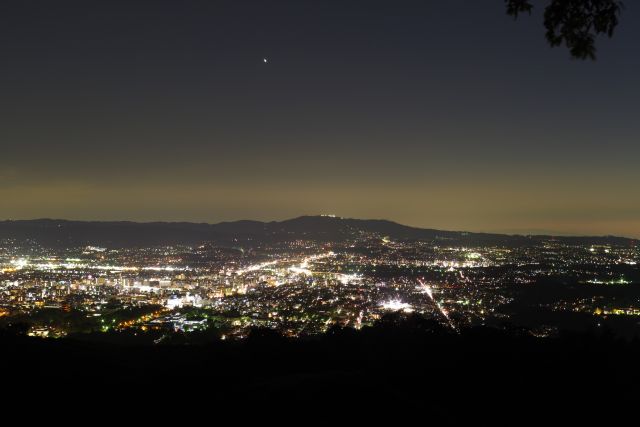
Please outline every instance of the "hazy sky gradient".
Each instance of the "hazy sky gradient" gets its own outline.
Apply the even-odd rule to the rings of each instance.
[[[48,1],[10,0],[0,2],[0,218],[40,218],[220,221],[245,218],[269,220],[318,213],[367,218],[386,218],[413,225],[454,230],[622,235],[640,237],[640,105],[639,6],[629,1],[614,39],[599,39],[598,62],[572,61],[566,49],[550,49],[545,41],[540,12],[515,22],[505,14],[503,1],[354,0],[282,1]]]

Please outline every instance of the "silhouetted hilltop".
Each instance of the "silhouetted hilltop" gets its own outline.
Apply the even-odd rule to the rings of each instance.
[[[48,219],[7,221],[0,222],[0,239],[13,239],[19,242],[35,241],[44,246],[65,247],[88,245],[98,245],[111,247],[147,246],[171,244],[195,244],[210,241],[220,244],[238,244],[263,241],[283,241],[302,238],[323,241],[339,241],[356,235],[387,236],[393,239],[408,240],[423,240],[467,244],[528,245],[551,236],[529,236],[435,230],[412,227],[385,220],[371,220],[344,218],[328,216],[302,216],[297,218],[281,221],[265,222],[245,220],[215,224],[180,222],[153,222],[143,223],[124,221],[76,221]],[[558,240],[575,244],[606,244],[629,245],[634,244],[635,240],[611,236],[597,237],[554,237]]]

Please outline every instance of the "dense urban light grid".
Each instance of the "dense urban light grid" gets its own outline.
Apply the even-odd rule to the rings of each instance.
[[[49,336],[130,330],[146,332],[158,342],[177,331],[210,330],[220,339],[245,338],[253,328],[266,327],[292,337],[316,336],[335,326],[359,328],[372,325],[388,312],[416,313],[455,331],[472,326],[502,325],[506,320],[527,327],[536,336],[553,336],[570,322],[579,318],[583,328],[605,323],[616,324],[622,334],[635,334],[640,313],[640,295],[633,285],[640,279],[640,250],[636,240],[589,238],[579,241],[549,237],[493,237],[494,242],[478,243],[444,235],[431,238],[397,238],[364,228],[348,227],[344,237],[329,241],[286,230],[298,222],[339,225],[351,221],[331,217],[307,217],[293,220],[269,240],[252,237],[234,238],[231,245],[212,242],[144,247],[64,247],[55,249],[8,239],[3,240],[0,253],[0,306],[6,322],[29,318],[29,335]],[[531,292],[558,282],[551,298],[531,299]],[[538,315],[528,319],[521,312],[527,306],[536,310]]]

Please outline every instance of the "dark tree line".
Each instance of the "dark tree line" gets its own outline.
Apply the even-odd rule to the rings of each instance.
[[[595,41],[597,36],[603,34],[611,37],[619,22],[619,17],[624,7],[623,2],[616,0],[551,0],[544,10],[544,26],[546,30],[546,39],[552,47],[564,45],[568,48],[572,57],[579,59],[596,59]],[[508,15],[518,18],[522,14],[531,14],[534,6],[530,0],[505,0]]]

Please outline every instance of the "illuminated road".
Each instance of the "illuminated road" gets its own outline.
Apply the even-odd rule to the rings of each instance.
[[[420,287],[429,297],[438,309],[442,315],[447,321],[451,328],[458,331],[458,329],[449,316],[445,308],[434,298],[432,290],[430,286],[420,279],[418,279],[419,284],[420,282]]]
[[[288,271],[295,274],[307,275],[309,276],[315,273],[309,269],[309,263],[315,261],[325,258],[335,256],[333,252],[324,253],[305,257],[298,266],[293,266],[288,268]],[[295,262],[290,259],[280,259],[251,265],[235,271],[236,275],[243,275],[252,272],[258,271],[281,264]]]

